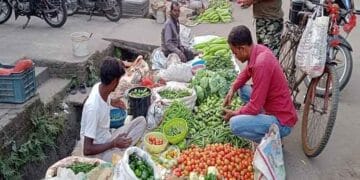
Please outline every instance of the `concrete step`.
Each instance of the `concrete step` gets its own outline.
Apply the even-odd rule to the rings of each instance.
[[[39,87],[46,81],[50,78],[49,68],[45,67],[35,67],[35,71],[36,83],[37,87]]]
[[[51,78],[45,82],[39,87],[38,87],[37,91],[40,97],[40,100],[45,104],[47,104],[56,98],[62,98],[64,97],[69,86],[71,81],[67,79],[53,78]]]

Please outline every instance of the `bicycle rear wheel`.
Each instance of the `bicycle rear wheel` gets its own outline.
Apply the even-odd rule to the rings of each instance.
[[[327,64],[324,71],[323,75],[319,77],[312,79],[308,88],[303,112],[302,129],[302,144],[305,155],[309,157],[316,157],[322,152],[326,145],[329,139],[332,132],[336,117],[337,113],[339,97],[339,84],[337,75],[334,66]],[[326,79],[327,84],[326,89],[323,96],[317,96],[317,88],[316,88],[322,79]]]

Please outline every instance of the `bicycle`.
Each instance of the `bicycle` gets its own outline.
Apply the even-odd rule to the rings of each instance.
[[[335,69],[336,63],[335,59],[330,55],[330,50],[334,44],[334,38],[329,38],[327,46],[327,56],[323,74],[318,77],[311,79],[306,92],[304,100],[304,106],[302,118],[302,123],[301,136],[303,149],[306,156],[311,157],[316,157],[323,151],[330,137],[336,119],[339,97],[339,83],[337,74]],[[295,61],[295,56],[308,15],[305,14],[303,23],[298,25],[290,22],[286,22],[286,30],[282,37],[281,46],[281,54],[279,60],[289,84],[289,88],[296,108],[299,110],[302,104],[297,102],[297,96],[300,91],[300,86],[307,76],[305,73],[300,73],[297,69]],[[329,26],[329,37],[332,37],[333,28],[335,27],[333,21],[334,16],[330,14],[331,20]],[[323,87],[323,91],[319,91],[318,87]],[[321,85],[322,82],[325,82],[325,85]],[[318,7],[323,7],[322,5],[318,5]]]

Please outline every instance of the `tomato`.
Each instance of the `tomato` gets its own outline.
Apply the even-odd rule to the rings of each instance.
[[[235,172],[235,176],[238,180],[239,179],[241,175],[240,174],[239,172]]]
[[[249,165],[247,169],[247,170],[251,172],[252,170],[253,172],[253,169],[251,165]]]

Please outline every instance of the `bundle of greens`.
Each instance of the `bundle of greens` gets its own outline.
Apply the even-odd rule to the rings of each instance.
[[[197,96],[197,100],[198,104],[202,103],[208,96],[213,95],[217,95],[221,97],[224,97],[227,93],[228,92],[232,82],[234,81],[237,75],[237,71],[229,69],[224,69],[226,70],[220,70],[216,72],[215,72],[208,70],[201,70],[197,72],[195,76],[192,80],[191,82],[191,86],[195,89]]]

